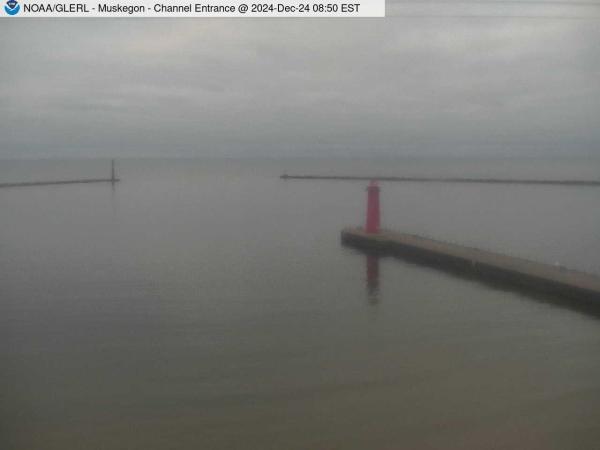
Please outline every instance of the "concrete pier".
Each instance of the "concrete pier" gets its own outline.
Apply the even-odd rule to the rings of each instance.
[[[585,300],[592,300],[594,304],[600,305],[600,278],[600,277],[559,267],[459,245],[443,242],[414,235],[384,230],[376,234],[368,233],[361,228],[349,228],[342,231],[341,238],[343,244],[379,253],[389,254],[455,272],[460,272],[470,276],[512,285],[518,287],[559,296]]]

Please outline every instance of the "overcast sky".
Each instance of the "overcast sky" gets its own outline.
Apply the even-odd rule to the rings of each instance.
[[[126,19],[0,19],[0,158],[83,156],[291,156],[448,155],[600,155],[600,4],[516,2],[397,4],[389,3],[386,19],[189,19],[182,20]],[[414,18],[409,15],[450,16]]]

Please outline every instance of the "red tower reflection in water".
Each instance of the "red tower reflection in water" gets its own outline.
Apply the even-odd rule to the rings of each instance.
[[[379,302],[379,257],[375,255],[366,255],[366,279],[368,302],[374,304]]]

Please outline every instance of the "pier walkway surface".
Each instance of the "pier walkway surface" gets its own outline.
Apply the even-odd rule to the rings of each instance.
[[[416,260],[427,264],[468,273],[483,278],[492,279],[556,295],[581,299],[600,301],[600,277],[585,273],[571,270],[565,268],[500,254],[492,252],[398,232],[382,230],[378,233],[366,233],[362,228],[349,228],[342,231],[341,238],[343,243],[352,246]]]

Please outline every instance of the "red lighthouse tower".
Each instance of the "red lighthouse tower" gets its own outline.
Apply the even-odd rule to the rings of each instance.
[[[376,180],[372,180],[367,188],[367,210],[365,231],[368,233],[378,233],[380,229],[380,204],[379,197],[380,189]]]

